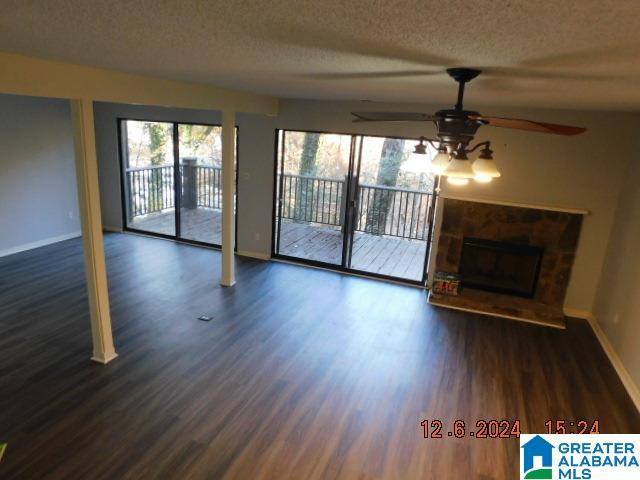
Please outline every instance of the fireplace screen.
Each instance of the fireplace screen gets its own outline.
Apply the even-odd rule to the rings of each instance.
[[[544,249],[525,245],[519,245],[474,238],[464,238],[460,269],[461,282],[463,287],[467,287],[531,298],[534,296],[541,264]]]

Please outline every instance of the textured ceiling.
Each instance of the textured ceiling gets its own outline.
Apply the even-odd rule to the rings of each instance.
[[[46,0],[3,0],[0,4],[0,50],[181,80],[196,81],[282,97],[291,97],[420,102],[454,104],[455,87],[442,72],[446,66],[476,66],[486,71],[469,89],[466,105],[502,105],[638,111],[640,105],[640,2],[636,0],[494,0],[396,1],[314,0],[212,1],[176,0],[131,1]]]

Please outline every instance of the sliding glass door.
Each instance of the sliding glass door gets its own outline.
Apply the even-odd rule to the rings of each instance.
[[[435,178],[428,170],[429,157],[415,158],[411,154],[417,141],[409,139],[281,130],[278,134],[278,161],[276,179],[274,238],[274,256],[387,278],[399,279],[418,284],[424,283],[430,233]]]
[[[180,238],[206,243],[220,246],[222,239],[222,159],[221,127],[213,126],[178,124],[178,130],[180,161],[181,198],[180,207]]]
[[[335,265],[342,265],[344,231],[343,214],[346,205],[348,176],[350,163],[351,137],[346,135],[294,132],[280,132],[280,172],[278,184],[280,199],[278,212],[279,224],[277,240],[279,254],[302,259]]]
[[[429,215],[433,200],[434,176],[428,172],[428,160],[411,156],[416,142],[398,138],[360,137],[361,147],[356,178],[356,195],[353,237],[349,267],[355,270],[414,281],[423,280],[430,230]]]
[[[222,217],[221,144],[221,127],[214,125],[190,124],[132,120],[120,120],[123,196],[123,216],[126,229],[194,242],[217,246],[221,245]]]
[[[173,124],[161,122],[148,122],[127,120],[121,123],[121,127],[125,165],[125,193],[126,227],[160,235],[176,236],[175,211],[175,186]]]

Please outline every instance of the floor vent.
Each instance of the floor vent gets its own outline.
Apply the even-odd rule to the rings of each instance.
[[[212,321],[211,320],[214,318],[212,317],[203,315],[203,316],[198,317],[198,320],[206,322]]]

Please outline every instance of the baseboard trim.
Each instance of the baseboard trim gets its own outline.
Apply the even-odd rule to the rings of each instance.
[[[0,251],[0,257],[8,256],[25,251],[49,245],[81,236],[81,232],[78,231],[67,234],[48,238],[34,242],[24,244]]]
[[[591,314],[587,319],[592,329],[604,351],[619,377],[628,393],[636,408],[640,413],[640,390],[632,378],[603,330],[595,317]]]
[[[259,252],[240,250],[239,250],[235,253],[240,256],[258,259],[263,260],[270,260],[271,256],[268,254],[263,253]]]
[[[118,227],[103,225],[102,229],[104,230],[102,231],[111,232],[120,233],[124,230],[122,228]]]

